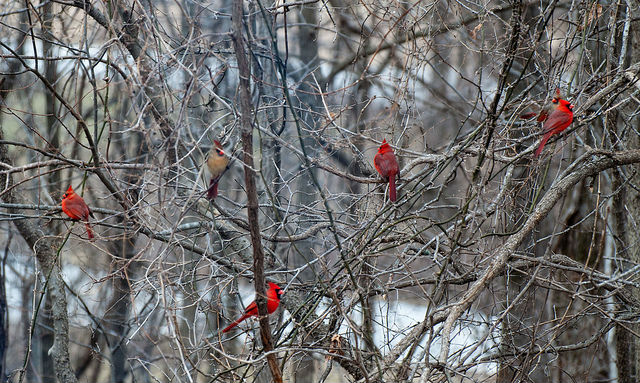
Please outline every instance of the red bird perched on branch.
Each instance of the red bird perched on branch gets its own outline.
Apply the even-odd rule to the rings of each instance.
[[[230,162],[229,158],[225,153],[222,146],[218,140],[214,140],[214,147],[207,159],[207,165],[211,174],[211,178],[208,190],[207,191],[207,199],[212,200],[218,195],[218,183],[223,174],[228,168]]]
[[[399,175],[399,168],[397,160],[392,149],[384,138],[383,142],[374,158],[374,165],[379,174],[381,175],[384,180],[389,182],[389,198],[391,202],[396,202],[396,176]]]
[[[534,154],[534,157],[538,157],[541,153],[545,145],[552,135],[558,134],[565,130],[573,121],[573,105],[567,101],[561,98],[560,90],[557,88],[555,97],[552,100],[551,104],[543,109],[538,116],[537,121],[543,122],[543,138]],[[529,113],[521,115],[521,118],[530,118],[536,115]]]
[[[89,239],[93,239],[94,237],[92,229],[89,220],[89,216],[93,216],[92,212],[81,196],[75,193],[71,185],[63,196],[62,203],[62,209],[64,213],[74,220],[79,220],[85,222],[87,234]]]
[[[278,285],[269,281],[268,284],[269,288],[266,293],[267,297],[267,309],[269,315],[276,311],[279,305],[282,294],[282,291]],[[229,331],[246,319],[253,316],[258,316],[258,308],[255,300],[245,308],[245,313],[241,317],[222,330],[223,334]]]

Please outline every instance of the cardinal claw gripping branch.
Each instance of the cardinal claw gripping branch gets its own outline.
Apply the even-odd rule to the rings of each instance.
[[[399,175],[399,168],[397,160],[392,148],[391,148],[384,138],[383,142],[374,158],[374,165],[379,174],[381,175],[384,180],[389,182],[389,198],[391,202],[396,202],[396,176]]]
[[[276,311],[279,305],[282,294],[282,291],[278,285],[274,283],[270,282],[268,284],[269,288],[266,294],[267,296],[267,309],[269,315]],[[243,315],[238,319],[221,331],[225,333],[229,331],[246,319],[253,316],[258,316],[258,308],[255,300],[247,306]]]
[[[92,212],[81,196],[75,193],[71,185],[63,196],[62,203],[62,211],[73,220],[79,220],[85,223],[87,234],[89,239],[93,239],[94,237],[91,226],[89,222],[89,216],[93,216]]]
[[[220,142],[214,139],[214,147],[207,159],[207,166],[211,174],[211,178],[207,192],[207,199],[212,200],[218,195],[218,183],[220,179],[229,166],[229,157],[226,155]]]

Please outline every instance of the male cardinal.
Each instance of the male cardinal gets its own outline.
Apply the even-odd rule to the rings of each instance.
[[[281,289],[276,283],[268,282],[269,289],[267,291],[267,310],[269,315],[275,312],[279,305],[282,293]],[[248,318],[252,316],[258,316],[258,308],[255,300],[245,308],[245,313],[241,317],[222,330],[223,334],[229,331],[243,321]]]
[[[573,121],[573,105],[567,101],[561,98],[560,90],[557,88],[555,97],[552,100],[551,105],[543,109],[538,116],[537,121],[544,122],[543,127],[544,136],[539,146],[535,152],[533,157],[538,157],[541,153],[546,143],[552,135],[557,134],[565,130]],[[534,116],[536,114],[528,113],[521,115],[521,118],[529,118]]]
[[[62,203],[62,209],[64,213],[74,220],[80,220],[86,223],[85,224],[87,233],[89,239],[93,239],[94,237],[89,220],[89,216],[93,216],[92,212],[81,196],[75,193],[71,185],[63,196]]]
[[[397,160],[392,149],[384,138],[383,142],[374,158],[374,165],[376,169],[385,181],[388,179],[389,185],[389,197],[392,202],[396,202],[396,185],[395,187],[396,177],[399,173],[399,168]]]
[[[211,178],[208,190],[207,191],[207,199],[211,200],[218,196],[218,181],[227,169],[229,164],[229,159],[224,152],[221,143],[214,139],[214,147],[207,159],[207,165],[211,174]]]

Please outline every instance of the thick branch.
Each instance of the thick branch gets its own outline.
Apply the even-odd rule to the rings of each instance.
[[[43,230],[42,226],[31,220],[15,220],[14,224],[24,239],[33,250],[38,261],[44,273],[48,278],[48,288],[52,299],[51,306],[54,329],[54,342],[50,354],[54,361],[55,374],[60,382],[67,383],[73,383],[77,381],[75,374],[70,362],[69,347],[69,328],[67,310],[67,304],[63,281],[59,268],[56,264],[57,252],[60,247],[60,241]],[[5,173],[0,173],[0,185],[5,185],[7,192],[2,193],[3,200],[10,204],[21,204],[25,203],[18,192],[13,187],[12,177]],[[6,164],[12,164],[6,144],[0,144],[0,161]],[[18,214],[19,210],[10,208],[9,213]],[[0,128],[0,141],[4,135],[2,128]]]
[[[442,347],[439,357],[439,364],[445,365],[449,355],[450,337],[454,324],[478,297],[490,281],[497,276],[505,265],[510,255],[514,253],[524,240],[536,226],[540,222],[544,219],[559,200],[580,181],[607,169],[640,162],[640,150],[636,150],[621,152],[607,152],[596,150],[590,150],[574,162],[558,179],[540,201],[521,229],[510,237],[496,252],[490,265],[479,279],[471,285],[460,300],[451,306],[444,324],[442,334]]]
[[[282,375],[274,353],[269,353],[273,348],[266,301],[264,271],[264,255],[261,242],[260,230],[258,220],[258,202],[253,157],[253,149],[252,145],[253,137],[252,117],[253,113],[250,98],[250,71],[247,56],[246,57],[242,31],[243,11],[243,0],[234,0],[232,10],[233,46],[237,60],[239,75],[239,93],[241,126],[244,157],[245,184],[247,197],[247,208],[248,220],[253,252],[253,266],[256,297],[256,302],[258,307],[260,330],[264,351],[267,355],[267,360],[275,383],[282,383]]]

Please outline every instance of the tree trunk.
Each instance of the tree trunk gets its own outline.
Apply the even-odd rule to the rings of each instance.
[[[617,258],[629,261],[617,262],[625,268],[618,272],[623,272],[634,265],[640,264],[640,233],[637,227],[637,220],[640,215],[640,201],[637,190],[627,187],[628,183],[635,185],[640,185],[640,166],[636,164],[629,167],[628,172],[621,169],[613,172],[612,190],[619,190],[619,195],[613,199],[613,208],[615,237],[619,240],[616,247],[618,251]],[[623,323],[616,326],[616,355],[619,383],[629,383],[637,381],[640,368],[640,339],[636,336],[640,330],[640,325],[632,323]],[[634,149],[640,148],[640,137],[637,133],[640,126],[640,119],[636,116],[626,124],[619,120],[617,113],[610,113],[609,121],[611,125],[608,129],[618,137],[629,137],[625,144],[618,142],[614,142],[615,148]],[[623,71],[629,63],[637,63],[640,59],[640,28],[636,23],[632,23],[629,37],[630,45],[629,53],[630,57],[620,57],[619,53],[623,47],[618,47],[621,38],[616,39],[617,45],[614,49],[616,61],[623,66],[617,70]],[[626,5],[621,15],[630,13],[632,20],[636,20],[640,15],[639,3],[634,0],[622,3]],[[640,299],[640,289],[629,284],[630,292],[636,299]],[[635,114],[635,110],[627,110],[626,112]],[[625,92],[622,97],[630,97]],[[623,133],[623,129],[627,129],[629,133]]]

